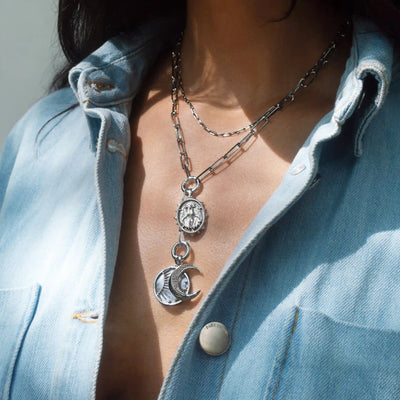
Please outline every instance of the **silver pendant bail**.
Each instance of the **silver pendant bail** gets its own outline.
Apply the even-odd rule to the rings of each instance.
[[[194,176],[189,176],[182,182],[181,187],[182,191],[189,197],[192,197],[192,194],[196,192],[200,187],[201,182],[199,178]]]

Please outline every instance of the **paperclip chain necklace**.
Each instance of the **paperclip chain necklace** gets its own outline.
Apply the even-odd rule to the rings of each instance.
[[[179,151],[181,166],[187,176],[181,184],[183,195],[175,216],[179,228],[178,241],[172,246],[171,254],[176,264],[165,268],[155,278],[153,289],[155,296],[159,302],[165,305],[176,305],[199,296],[200,290],[190,294],[190,279],[186,271],[191,269],[199,271],[198,267],[188,264],[184,264],[184,260],[190,255],[190,247],[184,236],[186,233],[192,235],[197,233],[205,228],[207,214],[203,203],[193,197],[200,187],[203,180],[226,163],[254,136],[264,128],[275,113],[284,110],[286,106],[293,102],[298,91],[308,87],[316,78],[319,72],[334,52],[338,44],[345,36],[350,25],[350,21],[345,21],[328,47],[310,70],[300,79],[295,88],[291,91],[277,103],[269,108],[258,118],[248,125],[235,131],[219,133],[207,127],[205,123],[200,119],[194,107],[185,94],[183,89],[181,63],[181,54],[182,34],[178,41],[175,49],[172,53],[172,73],[171,78],[172,82],[171,95],[172,105],[171,118],[175,133]],[[242,133],[248,132],[243,138],[197,176],[191,175],[191,166],[181,128],[178,109],[179,93],[189,106],[195,119],[201,127],[211,135],[226,137]]]

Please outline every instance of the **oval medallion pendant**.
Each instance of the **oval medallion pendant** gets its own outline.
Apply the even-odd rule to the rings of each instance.
[[[170,285],[170,278],[172,273],[176,270],[178,266],[174,265],[176,266],[171,266],[164,269],[158,274],[154,281],[153,290],[154,290],[154,294],[158,301],[163,304],[168,306],[180,304],[183,300],[178,298],[171,292]],[[180,276],[178,283],[180,289],[184,294],[189,294],[190,286],[190,280],[187,274],[183,272]]]
[[[179,228],[186,233],[193,234],[198,232],[205,227],[204,226],[206,218],[206,214],[205,209],[203,203],[191,197],[190,197],[182,201],[177,210],[176,218]]]

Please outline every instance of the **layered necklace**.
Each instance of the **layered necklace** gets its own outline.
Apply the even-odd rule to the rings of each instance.
[[[316,78],[319,72],[334,52],[340,42],[345,36],[351,24],[347,19],[341,26],[334,38],[315,64],[309,69],[292,90],[277,103],[268,108],[261,116],[246,126],[234,131],[219,133],[211,129],[200,119],[196,110],[192,103],[187,97],[184,90],[182,79],[181,56],[182,34],[172,52],[171,95],[172,105],[171,118],[179,151],[180,163],[186,177],[181,184],[182,198],[175,215],[178,227],[178,241],[171,247],[171,254],[175,264],[163,269],[155,278],[153,287],[155,298],[164,305],[176,305],[199,296],[200,290],[191,293],[191,283],[187,270],[199,271],[198,267],[184,262],[190,254],[191,248],[185,236],[194,235],[205,229],[207,216],[204,204],[196,198],[196,194],[202,186],[205,179],[230,161],[243,147],[247,142],[264,128],[275,113],[283,110],[294,101],[297,93],[301,90],[309,87]],[[180,122],[178,105],[180,95],[189,106],[195,120],[206,132],[213,136],[226,137],[243,134],[243,138],[199,174],[195,176],[191,170],[191,165],[184,139]]]

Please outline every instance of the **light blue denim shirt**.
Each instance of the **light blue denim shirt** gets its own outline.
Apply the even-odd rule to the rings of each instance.
[[[317,124],[296,156],[279,187],[263,207],[237,246],[184,337],[160,392],[159,400],[246,399],[285,400],[400,399],[400,79],[393,45],[368,21],[356,17],[351,54],[342,77],[334,108]],[[0,166],[0,398],[25,400],[44,399],[69,400],[95,399],[96,381],[102,348],[102,331],[118,248],[123,196],[123,178],[130,145],[129,116],[132,100],[140,88],[144,77],[169,39],[170,23],[158,22],[144,26],[134,33],[112,39],[70,71],[70,87],[59,90],[36,103],[15,126],[6,143]],[[231,334],[231,345],[227,352],[217,358],[206,354],[198,343],[200,329],[211,320],[223,323]]]

